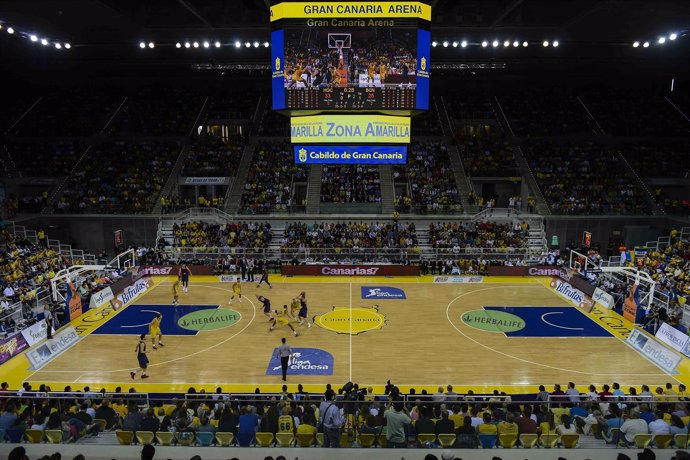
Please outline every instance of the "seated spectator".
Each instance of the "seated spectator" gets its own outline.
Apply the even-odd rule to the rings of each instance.
[[[437,421],[435,426],[436,430],[436,434],[451,434],[455,433],[455,423],[449,419],[449,414],[447,410],[441,412],[441,419]],[[470,419],[470,426],[471,424],[471,417]]]
[[[657,410],[655,414],[655,420],[654,420],[648,424],[649,433],[654,435],[661,434],[670,434],[670,427],[668,423],[664,419],[664,412]]]
[[[82,213],[86,212],[107,213],[148,213],[152,210],[179,153],[179,146],[174,144],[162,144],[147,142],[128,144],[124,142],[116,142],[101,145],[91,150],[89,156],[84,159],[84,169],[71,175],[62,195],[56,204],[57,211],[63,213]],[[121,158],[128,158],[126,165],[122,163]]]
[[[409,206],[405,208],[418,213],[441,213],[462,212],[462,205],[446,146],[439,143],[412,143],[409,149],[408,156],[408,164],[404,166],[397,165],[393,167],[393,174],[396,182],[409,183],[411,193]]]
[[[515,416],[511,413],[507,413],[505,420],[501,421],[497,426],[498,434],[501,435],[509,435],[513,434],[517,436],[518,434],[518,426],[515,422]]]
[[[571,215],[594,214],[645,214],[650,212],[650,207],[645,198],[645,193],[638,184],[638,180],[617,154],[605,146],[590,143],[565,145],[542,142],[523,146],[523,151],[543,194],[553,213]],[[610,171],[615,173],[602,175],[600,171]]]
[[[271,226],[268,222],[262,223],[229,223],[220,225],[203,222],[189,222],[180,224],[174,224],[173,230],[175,246],[180,247],[213,248],[222,248],[226,251],[232,248],[266,248],[272,239]]]
[[[561,423],[558,425],[556,430],[559,435],[572,434],[578,434],[575,425],[571,421],[570,416],[566,414],[562,414],[560,419]]]
[[[487,434],[489,435],[494,434],[494,435],[498,434],[497,425],[492,423],[491,414],[488,412],[483,412],[482,422],[477,428],[478,434],[483,434],[481,435]]]
[[[457,431],[456,443],[454,447],[461,448],[477,448],[479,444],[476,430],[472,425],[472,421],[470,416],[465,416],[464,420],[462,425]]]
[[[321,202],[326,203],[371,203],[380,202],[381,198],[380,182],[381,182],[377,166],[365,165],[323,165],[323,176],[321,190]]]
[[[417,434],[432,434],[436,432],[435,422],[430,418],[429,413],[429,409],[426,407],[422,407],[421,414],[414,426]]]
[[[246,214],[263,214],[273,212],[286,211],[292,208],[294,191],[291,186],[296,182],[307,182],[308,170],[305,165],[296,165],[291,161],[284,160],[292,155],[291,144],[260,144],[255,152],[244,187],[241,201],[240,212]]]
[[[647,423],[643,420],[639,418],[639,410],[633,410],[630,414],[630,418],[623,423],[620,427],[620,431],[624,436],[624,441],[629,445],[634,444],[634,436],[637,434],[647,434],[649,431]]]

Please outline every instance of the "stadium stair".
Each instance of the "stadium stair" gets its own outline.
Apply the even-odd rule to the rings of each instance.
[[[393,213],[395,209],[394,204],[395,194],[393,178],[391,165],[379,165],[379,173],[380,177],[382,214],[389,215]]]
[[[231,185],[228,189],[225,199],[225,212],[232,215],[237,214],[240,210],[242,195],[249,171],[254,155],[255,150],[257,146],[257,138],[250,138],[250,140],[245,147],[243,153],[236,175]]]
[[[478,208],[476,205],[471,205],[469,200],[470,194],[473,190],[471,183],[465,171],[458,148],[457,146],[449,142],[445,142],[449,156],[451,165],[462,203],[465,213],[472,213],[477,212]]]
[[[518,169],[522,176],[526,181],[536,201],[536,212],[542,215],[551,215],[551,211],[541,191],[521,148],[518,146],[512,150],[514,155]],[[498,98],[494,96],[494,111],[497,115],[498,121],[504,129],[511,137],[516,137],[512,129]]]
[[[307,200],[306,210],[307,214],[320,214],[320,202],[321,188],[323,173],[323,166],[320,164],[315,164],[310,167],[309,180],[307,190]]]
[[[170,196],[172,192],[178,189],[176,186],[185,161],[189,154],[192,148],[186,144],[181,150],[160,195],[156,199],[156,203],[151,214],[160,215],[162,211],[162,206],[160,197],[166,197]]]
[[[667,214],[661,204],[656,202],[655,198],[652,192],[646,183],[635,170],[622,153],[623,152],[618,151],[617,154],[625,166],[632,174],[635,178],[638,184],[644,192],[644,197],[647,202],[650,206],[652,210],[653,215],[658,216]]]

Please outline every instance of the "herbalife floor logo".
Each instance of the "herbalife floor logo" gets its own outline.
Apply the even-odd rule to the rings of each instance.
[[[314,348],[292,348],[293,354],[288,365],[288,375],[333,375],[333,356],[329,353],[323,350]],[[280,360],[277,356],[277,347],[273,352],[266,371],[266,375],[281,375],[281,365]]]
[[[232,309],[210,309],[198,310],[187,314],[180,318],[177,323],[179,327],[192,331],[213,330],[225,328],[236,324],[241,318],[241,314]]]
[[[393,287],[377,286],[361,286],[361,295],[362,299],[369,299],[384,300],[388,299],[395,300],[399,300],[406,299],[405,292],[401,289]]]

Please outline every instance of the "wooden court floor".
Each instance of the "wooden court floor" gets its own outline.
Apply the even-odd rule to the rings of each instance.
[[[102,327],[27,379],[32,383],[50,382],[113,387],[136,384],[139,389],[144,382],[130,380],[129,371],[136,366],[135,347],[139,332],[158,310],[164,314],[163,330],[165,347],[150,351],[150,378],[145,382],[150,388],[183,390],[190,385],[212,390],[219,385],[239,391],[282,384],[279,375],[268,375],[272,354],[283,336],[293,348],[303,349],[300,365],[314,368],[295,372],[318,375],[289,375],[289,384],[341,385],[349,380],[364,385],[382,386],[389,379],[398,386],[418,388],[452,384],[461,390],[487,391],[496,388],[524,388],[572,381],[581,386],[618,382],[623,386],[656,385],[677,381],[637,353],[595,321],[548,288],[548,282],[460,284],[398,283],[392,278],[363,283],[355,278],[350,282],[281,282],[276,278],[273,289],[243,283],[244,302],[227,305],[231,285],[214,282],[191,282],[189,293],[180,293],[182,307],[175,308],[171,305],[170,280],[164,280],[109,319]],[[271,331],[255,295],[264,294],[277,309],[301,291],[307,292],[310,320],[316,316],[314,327],[296,326],[300,336],[294,338],[285,326]],[[224,323],[202,323],[212,317],[235,318]],[[170,335],[180,331],[180,324],[200,332],[185,330],[186,335]],[[203,310],[188,315],[195,307]]]

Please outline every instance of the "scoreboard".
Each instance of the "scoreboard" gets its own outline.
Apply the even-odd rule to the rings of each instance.
[[[427,110],[429,101],[430,35],[428,28],[431,13],[430,6],[422,2],[283,2],[271,7],[271,48],[273,109],[294,111],[353,110],[379,110],[409,112],[416,110]]]
[[[396,0],[392,1],[284,1],[272,5],[270,9],[271,32],[272,108],[291,117],[291,140],[293,144],[294,162],[298,164],[407,164],[407,145],[410,141],[410,116],[429,109],[430,47],[431,6],[427,0],[419,1]]]
[[[286,92],[286,108],[303,110],[316,109],[362,109],[367,110],[382,109],[386,110],[409,109],[415,108],[415,89],[407,88],[366,87],[362,88],[354,87],[326,87],[324,88],[297,88]]]

